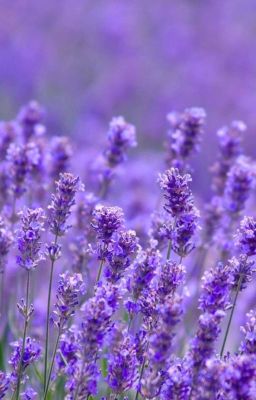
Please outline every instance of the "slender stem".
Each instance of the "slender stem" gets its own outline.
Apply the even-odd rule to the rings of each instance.
[[[100,263],[100,265],[97,276],[96,283],[97,284],[99,282],[101,275],[104,262],[104,259],[102,259]]]
[[[55,346],[53,354],[51,363],[48,377],[46,385],[46,388],[44,394],[44,398],[42,399],[46,400],[49,387],[51,379],[52,372],[55,359],[58,347],[61,334],[61,327],[59,327],[58,335],[57,337]]]
[[[44,393],[46,389],[47,377],[47,368],[48,362],[49,342],[49,327],[50,313],[51,299],[51,295],[53,279],[53,274],[55,261],[53,258],[51,264],[50,276],[48,293],[47,308],[46,327],[46,335],[45,350],[44,369]],[[56,246],[58,236],[56,234],[54,243]]]
[[[136,392],[135,399],[133,400],[138,400],[139,394],[139,388],[141,381],[141,380],[143,376],[144,371],[146,362],[146,358],[144,355],[144,357],[141,369],[139,378],[138,387]]]
[[[26,337],[27,333],[28,323],[28,313],[29,305],[28,307],[29,297],[30,277],[30,272],[31,271],[27,270],[27,276],[26,295],[25,315],[25,318],[24,329],[23,334],[22,347],[21,352],[19,365],[17,386],[16,393],[16,400],[20,399],[19,398],[20,387],[22,374],[22,365],[25,348]]]
[[[4,308],[4,290],[5,276],[4,269],[1,274],[0,272],[1,280],[1,293],[0,298],[1,298],[0,302],[1,300],[0,311],[0,317],[2,317]]]
[[[166,259],[169,260],[170,258],[172,246],[172,242],[173,241],[169,240],[167,252]]]
[[[222,358],[225,348],[226,342],[228,337],[229,331],[231,324],[234,312],[238,296],[238,295],[240,291],[244,276],[241,274],[239,278],[239,279],[233,303],[226,330],[222,346],[221,350],[220,355]]]

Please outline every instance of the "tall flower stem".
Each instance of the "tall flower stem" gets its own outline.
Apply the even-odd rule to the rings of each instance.
[[[45,351],[44,370],[44,393],[46,389],[47,379],[47,368],[48,362],[49,342],[49,325],[50,315],[51,295],[53,279],[53,273],[54,269],[55,259],[52,259],[51,263],[50,276],[48,293],[47,308],[46,327],[46,334]],[[58,235],[57,236],[56,234],[54,243],[56,246]]]
[[[52,372],[56,355],[58,347],[61,334],[62,330],[60,326],[58,332],[58,333],[55,345],[54,350],[50,367],[48,377],[44,394],[44,398],[42,399],[46,400],[48,392],[51,379]]]
[[[233,303],[226,330],[223,342],[221,349],[220,356],[222,357],[224,353],[225,347],[229,332],[233,316],[235,308],[237,301],[238,295],[240,291],[243,280],[243,274],[241,274],[239,278],[238,284],[237,287],[235,294]]]
[[[16,400],[19,400],[19,396],[20,388],[22,373],[22,365],[25,347],[26,338],[27,334],[28,323],[29,319],[28,314],[29,305],[28,307],[29,298],[30,278],[30,272],[31,271],[27,270],[27,276],[26,295],[25,315],[24,331],[23,332],[22,348],[21,351],[19,366],[18,379],[17,383],[16,396]]]
[[[139,394],[139,388],[141,381],[141,380],[143,376],[144,371],[146,363],[146,358],[144,355],[144,357],[141,369],[139,378],[138,387],[136,392],[135,399],[133,400],[138,400]]]
[[[172,242],[173,241],[169,240],[167,252],[166,259],[167,260],[171,259],[170,258],[172,246]]]

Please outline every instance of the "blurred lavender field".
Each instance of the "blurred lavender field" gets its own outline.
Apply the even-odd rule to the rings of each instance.
[[[17,0],[12,4],[4,0],[0,4],[0,366],[0,399],[20,400],[256,400],[256,302],[255,291],[256,219],[255,215],[256,151],[254,147],[256,88],[256,60],[254,49],[256,3],[252,0],[202,1],[198,0],[122,1],[86,1],[38,2]]]

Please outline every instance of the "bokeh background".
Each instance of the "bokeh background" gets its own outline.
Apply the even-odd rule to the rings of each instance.
[[[0,1],[0,109],[1,119],[13,118],[20,106],[34,98],[45,106],[48,126],[51,134],[63,134],[73,136],[87,147],[95,146],[103,141],[108,122],[112,116],[121,114],[138,127],[139,152],[161,150],[167,127],[166,115],[170,110],[193,106],[202,106],[207,110],[208,118],[202,154],[194,159],[194,163],[201,188],[208,183],[207,167],[214,159],[216,147],[215,129],[235,119],[243,119],[249,127],[245,139],[245,145],[250,155],[256,155],[256,150],[253,145],[256,129],[256,65],[255,48],[256,26],[256,0],[124,0],[48,0],[42,1],[26,0]]]

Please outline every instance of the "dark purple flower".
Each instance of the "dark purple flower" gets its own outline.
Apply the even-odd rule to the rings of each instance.
[[[238,257],[234,257],[228,261],[228,268],[230,269],[230,273],[233,277],[232,287],[235,289],[239,287],[240,291],[246,288],[248,283],[252,281],[252,277],[256,270],[254,261],[250,261],[246,255],[243,254]]]
[[[132,388],[137,378],[137,359],[136,355],[135,346],[130,336],[125,332],[121,341],[112,351],[109,356],[108,361],[108,372],[107,381],[114,393],[122,393]]]
[[[9,387],[10,379],[8,375],[9,374],[3,373],[5,372],[0,371],[0,399],[3,399],[5,396],[7,392]]]
[[[243,339],[241,344],[240,347],[240,351],[244,354],[252,354],[256,355],[256,312],[255,310],[251,310],[247,315],[247,321],[245,325],[246,326],[241,327],[241,331],[243,335]]]
[[[164,209],[170,214],[175,217],[189,210],[193,205],[193,200],[191,191],[188,184],[192,180],[189,174],[180,175],[179,170],[175,168],[171,168],[164,173],[160,175],[159,180],[160,186],[163,192],[164,197],[165,201]]]
[[[56,236],[63,236],[67,231],[70,227],[70,225],[67,225],[67,219],[71,213],[70,209],[75,203],[75,195],[77,191],[81,188],[79,181],[79,177],[75,177],[70,173],[61,173],[59,179],[56,183],[56,193],[52,195],[52,201],[48,209],[49,213],[49,217],[48,221],[50,226],[50,231]]]
[[[254,185],[255,169],[251,161],[242,156],[237,159],[237,161],[230,170],[228,174],[224,194],[224,205],[228,212],[232,214],[236,214],[241,212],[244,208],[247,200]]]
[[[45,128],[42,124],[43,119],[44,115],[44,111],[40,105],[35,101],[30,101],[26,106],[22,107],[22,108],[19,113],[17,119],[20,124],[22,128],[23,134],[26,140],[30,139],[33,136],[44,133]]]
[[[0,274],[4,272],[4,270],[6,262],[6,258],[9,252],[11,246],[13,242],[13,237],[12,233],[8,229],[5,222],[0,215]]]
[[[63,328],[63,325],[75,314],[75,310],[78,306],[82,296],[85,292],[85,288],[81,274],[65,272],[66,273],[61,274],[60,277],[57,290],[55,307],[53,312],[54,314],[53,318],[54,322],[59,328]]]
[[[58,178],[61,173],[63,173],[67,172],[70,166],[70,160],[73,154],[72,148],[69,140],[68,137],[60,136],[55,136],[51,141],[50,147],[51,163],[50,167],[51,175],[54,178]]]
[[[91,224],[96,232],[98,238],[107,243],[115,232],[116,232],[122,228],[124,223],[124,215],[122,209],[118,207],[110,207],[98,205],[93,212],[93,219]]]
[[[106,279],[114,283],[119,281],[123,276],[126,270],[129,266],[131,262],[131,257],[133,257],[138,249],[138,239],[135,231],[130,230],[128,231],[123,231],[113,234],[112,239],[107,248],[106,255],[105,275]]]
[[[165,298],[168,294],[173,294],[177,289],[184,281],[185,274],[185,270],[184,266],[174,261],[169,260],[162,266],[157,286],[157,292],[159,297],[163,302]]]
[[[198,228],[199,211],[196,207],[192,207],[189,212],[185,212],[177,217],[174,229],[172,238],[173,242],[172,247],[176,254],[183,258],[187,256],[194,248],[194,243],[193,245],[192,239],[195,233]]]
[[[186,109],[185,109],[183,113],[179,114],[175,112],[168,114],[167,118],[171,124],[171,128],[168,133],[168,141],[167,145],[168,157],[168,165],[183,168],[183,161],[187,159],[193,152],[198,150],[201,139],[203,132],[203,128],[205,124],[206,113],[204,109],[195,107]]]
[[[241,141],[242,143],[242,136],[246,129],[246,125],[241,121],[233,121],[230,126],[231,127],[225,126],[218,130],[217,134],[218,138],[219,152],[218,160],[211,169],[214,175],[213,188],[219,195],[223,194],[226,184],[227,175],[234,162],[237,158],[242,152]]]
[[[108,136],[109,145],[105,152],[105,156],[109,165],[113,168],[124,161],[126,157],[126,153],[128,149],[137,145],[136,136],[136,131],[134,126],[126,122],[123,117],[119,116],[112,119],[109,129]]]
[[[256,221],[254,217],[244,217],[240,224],[240,226],[237,232],[236,237],[236,244],[240,252],[248,256],[254,256],[256,253]]]
[[[44,219],[45,219],[43,210],[39,208],[35,209],[30,209],[28,208],[21,212],[21,226],[18,232],[18,249],[19,253],[17,257],[17,264],[23,268],[27,270],[34,269],[43,258],[43,254],[41,251],[41,237],[44,230],[43,226],[44,224]]]
[[[11,380],[15,384],[18,377],[20,365],[23,374],[27,367],[39,359],[41,353],[41,349],[37,342],[29,337],[27,337],[25,343],[23,356],[21,361],[22,345],[22,340],[17,341],[12,343],[13,351],[12,351],[9,363],[12,368]]]

